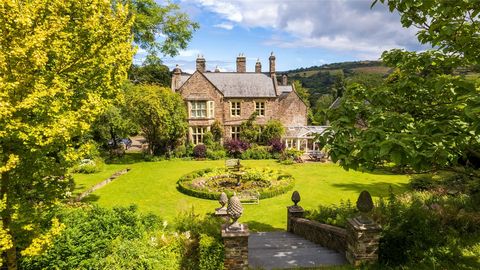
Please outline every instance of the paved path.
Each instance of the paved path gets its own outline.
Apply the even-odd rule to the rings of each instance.
[[[292,268],[305,267],[311,267],[333,265],[341,265],[347,263],[343,255],[335,251],[323,247],[307,240],[299,236],[285,232],[260,232],[249,235],[249,264],[251,268],[272,269]]]

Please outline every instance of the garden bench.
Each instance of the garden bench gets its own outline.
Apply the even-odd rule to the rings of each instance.
[[[237,195],[237,196],[242,204],[259,204],[260,194],[256,191],[243,191],[238,194]]]
[[[225,165],[228,171],[230,171],[239,172],[241,167],[239,159],[229,159],[225,161]]]

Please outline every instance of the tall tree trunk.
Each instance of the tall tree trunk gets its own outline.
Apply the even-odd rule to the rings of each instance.
[[[7,196],[5,209],[1,214],[3,230],[4,229],[8,231],[12,238],[12,247],[6,251],[7,263],[7,268],[10,270],[16,270],[17,268],[16,247],[15,238],[10,228],[11,218],[11,209],[8,195],[8,191],[9,177],[8,172],[1,173],[1,181],[0,198],[4,198],[4,196]]]

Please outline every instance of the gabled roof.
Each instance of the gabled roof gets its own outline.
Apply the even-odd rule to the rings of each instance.
[[[276,95],[272,79],[268,76],[262,73],[248,73],[226,72],[222,72],[214,73],[207,72],[202,74],[226,97],[276,97]]]
[[[221,92],[224,97],[231,97],[235,98],[246,97],[276,97],[273,79],[264,73],[248,73],[226,72],[205,72],[207,73],[200,73]],[[180,89],[184,84],[192,75],[190,74],[182,74],[180,77],[180,81],[176,90]],[[292,86],[278,86],[280,90],[279,93],[288,93],[293,91]]]

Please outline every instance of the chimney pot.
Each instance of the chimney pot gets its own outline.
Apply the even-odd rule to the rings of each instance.
[[[196,60],[196,70],[203,73],[205,72],[205,62],[206,62],[203,56],[199,54]]]
[[[255,72],[257,73],[261,73],[261,69],[262,67],[259,59],[257,59],[257,61],[255,65]]]
[[[246,71],[246,57],[245,57],[242,52],[237,58],[236,60],[237,72],[240,73],[245,73]]]

